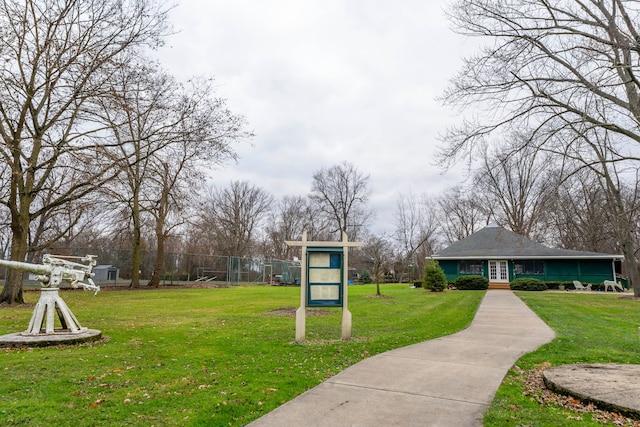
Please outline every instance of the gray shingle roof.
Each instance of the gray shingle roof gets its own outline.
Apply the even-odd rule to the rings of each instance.
[[[578,258],[621,259],[623,256],[617,255],[552,248],[540,244],[515,233],[495,225],[490,225],[455,243],[433,255],[434,259],[511,259],[571,258]]]

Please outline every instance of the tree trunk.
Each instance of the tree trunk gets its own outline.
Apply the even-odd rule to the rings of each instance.
[[[8,269],[6,282],[0,294],[0,303],[15,304],[24,304],[23,292],[22,283],[23,276],[23,272],[13,269]]]
[[[16,269],[8,269],[7,279],[0,295],[0,303],[15,304],[24,304],[23,291],[23,278],[24,272]],[[10,260],[24,262],[27,250],[26,238],[19,238],[14,231],[12,238],[13,243],[11,249]]]
[[[12,241],[10,255],[10,260],[15,261],[24,262],[28,251],[27,232],[29,225],[29,219],[28,210],[31,202],[24,197],[20,202],[20,209],[12,209],[12,219],[11,223],[12,237]],[[0,303],[15,304],[24,304],[23,291],[23,272],[15,269],[9,269],[6,282],[0,294]]]
[[[153,274],[149,285],[158,289],[160,282],[163,271],[164,259],[164,246],[167,236],[165,229],[166,219],[170,209],[169,204],[170,189],[168,185],[169,168],[167,164],[162,161],[163,170],[165,171],[164,175],[162,191],[155,217],[155,235],[157,244],[156,251],[156,257]]]
[[[132,271],[131,282],[129,286],[131,288],[140,288],[140,275],[141,253],[141,218],[139,198],[139,194],[140,190],[139,187],[134,186],[133,190],[132,205],[131,212],[133,225],[132,258]]]
[[[633,287],[634,297],[640,298],[640,275],[635,255],[634,246],[629,241],[625,241],[622,246],[625,263],[626,264],[629,282],[629,286]]]
[[[164,246],[165,236],[161,233],[156,236],[157,238],[157,255],[155,263],[152,277],[148,285],[158,288],[160,283],[161,277],[163,272],[164,260]]]
[[[24,272],[16,269],[8,269],[7,280],[0,296],[0,303],[15,304],[24,304],[23,293],[23,278]],[[18,234],[14,232],[12,236],[12,244],[10,256],[10,260],[24,262],[27,251],[27,247],[26,236]]]
[[[140,228],[134,225],[133,237],[132,264],[132,271],[131,282],[129,286],[131,288],[140,288],[140,275],[141,253],[141,235]]]
[[[634,238],[634,226],[624,202],[621,190],[615,183],[605,166],[604,175],[609,205],[613,208],[616,220],[615,224],[617,237],[620,242],[629,276],[629,284],[634,290],[634,297],[640,297],[640,273],[638,270],[638,266],[635,255],[636,240]]]

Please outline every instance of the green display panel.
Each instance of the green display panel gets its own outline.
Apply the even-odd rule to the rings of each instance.
[[[306,305],[309,307],[343,307],[343,252],[342,248],[307,248],[307,298]]]

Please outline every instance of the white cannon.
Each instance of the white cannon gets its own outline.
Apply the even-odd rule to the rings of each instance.
[[[64,281],[75,288],[82,287],[87,290],[93,290],[96,294],[100,289],[91,279],[93,276],[92,269],[96,264],[95,255],[89,255],[82,257],[60,256],[45,254],[43,257],[43,264],[41,265],[16,261],[0,260],[0,265],[9,268],[29,272],[31,278],[40,282],[43,287],[50,288],[58,288]],[[84,263],[73,262],[69,260],[78,260]]]
[[[100,288],[92,280],[93,275],[92,270],[96,264],[95,255],[89,255],[82,257],[60,256],[45,254],[41,265],[15,261],[0,260],[0,265],[9,268],[29,272],[32,279],[40,282],[42,286],[40,298],[35,308],[27,330],[21,333],[21,335],[33,336],[75,334],[85,333],[88,329],[81,326],[62,298],[58,294],[58,287],[64,282],[75,288],[82,287],[86,290],[92,290],[96,295]],[[62,328],[57,330],[54,328],[55,314],[59,317]]]

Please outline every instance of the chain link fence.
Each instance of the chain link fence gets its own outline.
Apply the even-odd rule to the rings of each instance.
[[[258,283],[291,285],[300,283],[301,266],[299,262],[280,260],[181,253],[165,253],[164,259],[161,285],[167,285],[185,283],[215,283],[231,285],[235,284]],[[52,252],[58,255],[78,256],[91,255],[97,255],[97,265],[94,269],[96,283],[104,285],[128,285],[132,276],[131,266],[132,250],[101,250],[82,248],[58,248]],[[156,259],[156,252],[143,251],[141,255],[140,272],[140,281],[147,281],[151,279]]]

